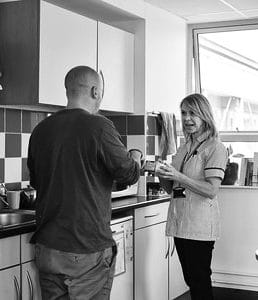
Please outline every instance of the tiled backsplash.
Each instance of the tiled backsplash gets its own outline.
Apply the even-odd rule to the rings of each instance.
[[[15,109],[10,109],[0,108],[0,182],[5,182],[7,189],[19,189],[27,186],[29,182],[29,176],[27,168],[27,154],[30,135],[36,125],[42,120],[47,117],[48,113]],[[145,153],[145,124],[143,115],[134,115],[124,116],[108,116],[113,122],[120,134],[123,142],[128,149],[134,148],[138,148]],[[140,184],[140,194],[145,194],[145,179],[141,175]]]
[[[29,175],[27,169],[27,156],[28,144],[31,132],[37,124],[47,116],[47,113],[43,112],[37,112],[14,109],[10,109],[0,108],[0,182],[5,182],[7,189],[19,189],[26,186],[29,182]]]

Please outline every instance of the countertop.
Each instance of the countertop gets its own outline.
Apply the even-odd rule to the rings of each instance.
[[[159,195],[155,196],[136,196],[126,197],[115,199],[112,200],[112,217],[116,216],[114,215],[130,212],[138,208],[156,204],[169,201],[171,196],[167,195],[163,195],[157,196]],[[18,235],[35,231],[36,227],[35,221],[30,224],[22,225],[18,225],[14,227],[10,228],[0,228],[0,239],[3,238]]]

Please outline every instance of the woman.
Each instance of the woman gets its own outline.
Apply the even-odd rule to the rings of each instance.
[[[156,168],[156,174],[159,176],[161,184],[169,194],[171,192],[171,201],[168,213],[166,232],[166,236],[173,236],[176,248],[182,268],[186,284],[190,287],[191,300],[208,300],[213,299],[211,281],[211,259],[215,241],[219,236],[219,211],[217,197],[218,190],[224,175],[227,159],[227,152],[225,147],[219,140],[212,113],[211,107],[207,99],[202,94],[192,94],[183,99],[180,105],[183,132],[185,137],[185,143],[179,148],[170,165],[163,163],[158,164]]]

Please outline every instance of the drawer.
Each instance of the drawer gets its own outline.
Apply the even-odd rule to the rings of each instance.
[[[18,236],[14,236],[6,238],[0,239],[0,269],[5,268],[19,264],[20,264],[20,235],[16,235]]]
[[[143,227],[150,226],[150,225],[166,221],[167,219],[167,213],[169,205],[169,201],[164,203],[156,204],[152,205],[141,208],[135,210],[135,228],[136,230]]]
[[[34,260],[34,255],[35,257],[34,250],[34,245],[29,243],[32,235],[34,234],[32,233],[21,234],[21,263],[27,262],[33,260]]]

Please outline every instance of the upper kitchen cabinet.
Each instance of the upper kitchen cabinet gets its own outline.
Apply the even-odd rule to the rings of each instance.
[[[134,111],[134,35],[130,33],[100,22],[98,22],[98,69],[103,72],[105,83],[105,89],[103,101],[100,108],[104,110],[133,113]]]
[[[66,105],[66,98],[64,84],[64,79],[65,75],[69,69],[77,65],[88,65],[95,69],[97,66],[97,22],[88,18],[47,2],[38,0],[23,0],[15,2],[0,4],[0,69],[3,74],[1,82],[3,89],[0,93],[0,104],[32,105],[37,104]]]

